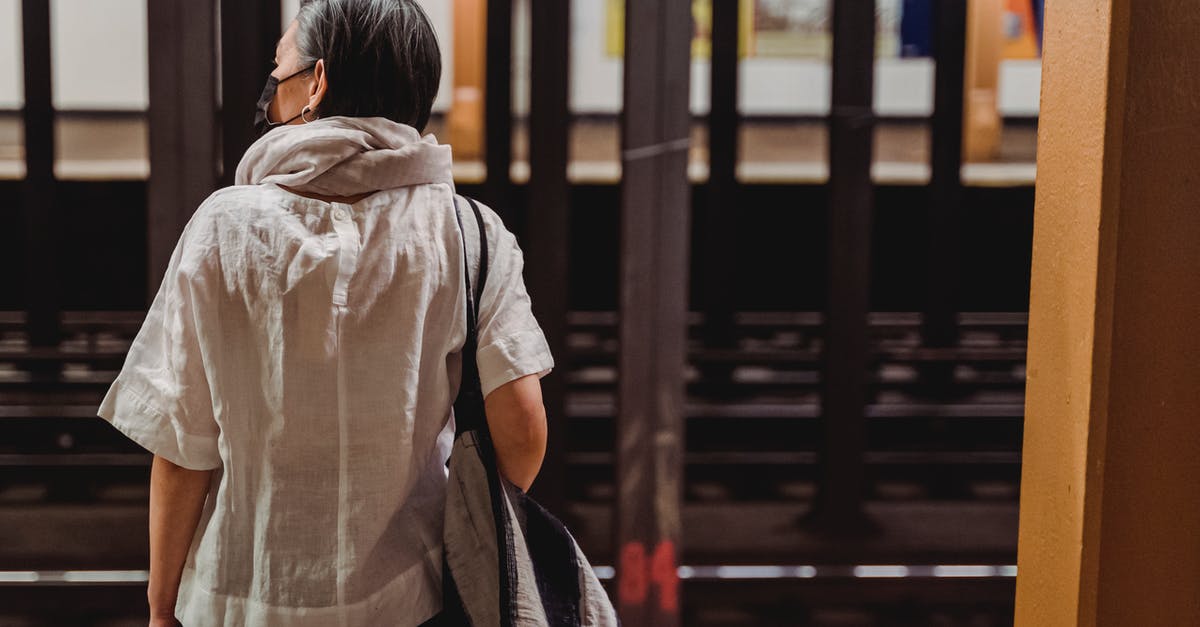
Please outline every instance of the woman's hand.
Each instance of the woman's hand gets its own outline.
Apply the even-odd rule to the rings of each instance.
[[[182,627],[182,624],[178,620],[173,617],[169,617],[165,618],[150,618],[149,627]]]

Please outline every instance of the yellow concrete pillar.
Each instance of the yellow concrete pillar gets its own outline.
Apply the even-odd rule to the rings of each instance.
[[[453,0],[453,57],[454,79],[452,98],[447,118],[449,141],[454,150],[456,159],[473,159],[481,157],[483,151],[486,30],[486,0]]]
[[[1200,55],[1200,17],[1192,0],[1059,0],[1047,3],[1036,200],[1016,611],[1017,627],[1200,625],[1200,233],[1200,173]]]

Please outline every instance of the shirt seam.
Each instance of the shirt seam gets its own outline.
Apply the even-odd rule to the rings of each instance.
[[[197,433],[189,431],[180,427],[175,427],[178,423],[165,413],[163,413],[158,405],[154,402],[149,400],[149,396],[141,394],[135,386],[131,386],[128,382],[124,382],[123,391],[138,400],[140,405],[155,417],[161,421],[169,423],[180,432],[191,437],[202,438],[215,438],[219,436],[219,424],[217,434],[207,433]],[[215,415],[213,419],[215,423]]]

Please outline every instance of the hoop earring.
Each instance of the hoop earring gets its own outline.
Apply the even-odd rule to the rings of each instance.
[[[311,111],[310,107],[306,106],[302,109],[301,115],[301,119],[306,123],[308,123],[312,122],[312,120],[308,120],[305,116],[307,112]]]

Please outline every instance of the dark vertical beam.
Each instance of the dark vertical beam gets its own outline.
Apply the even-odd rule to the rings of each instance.
[[[869,306],[871,228],[873,205],[873,188],[870,174],[874,115],[872,105],[875,53],[875,0],[842,0],[833,4],[832,94],[829,151],[830,174],[828,302],[825,317],[822,429],[824,437],[817,497],[811,522],[827,531],[849,534],[867,527],[862,507],[865,485],[864,457],[866,442],[865,411],[869,354],[867,315]]]
[[[927,245],[927,297],[923,323],[923,339],[926,346],[952,346],[957,344],[957,322],[958,304],[956,296],[959,283],[958,225],[962,199],[961,168],[962,161],[965,49],[967,8],[964,0],[935,0],[934,10],[935,102],[932,124],[930,230]]]
[[[683,402],[690,219],[690,185],[686,174],[691,117],[689,107],[690,51],[693,30],[690,0],[631,0],[626,3],[621,205],[620,343],[616,467],[617,500],[615,537],[618,550],[617,591],[619,612],[628,626],[678,626],[680,601],[676,567],[681,541],[682,457],[684,442]]]
[[[147,303],[153,298],[184,226],[197,207],[213,190],[217,182],[216,38],[217,0],[147,0],[150,50],[149,67],[150,106],[149,111],[149,141],[151,168],[148,185],[149,267]]]
[[[485,128],[485,159],[486,173],[484,201],[492,207],[507,221],[513,215],[510,209],[511,195],[512,131],[512,94],[511,83],[512,61],[512,0],[486,0],[487,13],[486,22]]]
[[[704,217],[702,266],[705,345],[715,348],[732,348],[734,344],[734,284],[735,252],[729,246],[729,234],[735,231],[739,189],[736,173],[739,125],[738,103],[739,71],[739,0],[714,0],[712,20],[711,88],[709,122],[709,177]]]
[[[22,194],[26,250],[25,261],[27,270],[24,274],[27,309],[27,334],[31,347],[58,347],[60,336],[57,249],[54,231],[55,189],[54,160],[54,115],[52,95],[50,0],[24,0],[22,4],[22,20],[24,55],[24,103],[23,114],[25,161],[26,171]]]
[[[543,400],[550,418],[547,454],[534,494],[542,504],[561,518],[565,516],[567,478],[566,449],[567,442],[566,379],[571,369],[567,347],[569,203],[567,171],[571,118],[568,104],[569,82],[569,59],[570,3],[559,0],[531,0],[532,56],[529,128],[530,136],[530,167],[526,277],[531,295],[534,313],[546,334],[556,361],[556,374],[542,380]]]
[[[221,72],[221,111],[223,167],[220,182],[221,186],[232,185],[237,165],[245,151],[256,138],[253,124],[254,106],[260,96],[264,81],[273,68],[272,62],[275,46],[280,36],[281,4],[279,0],[220,0]]]

